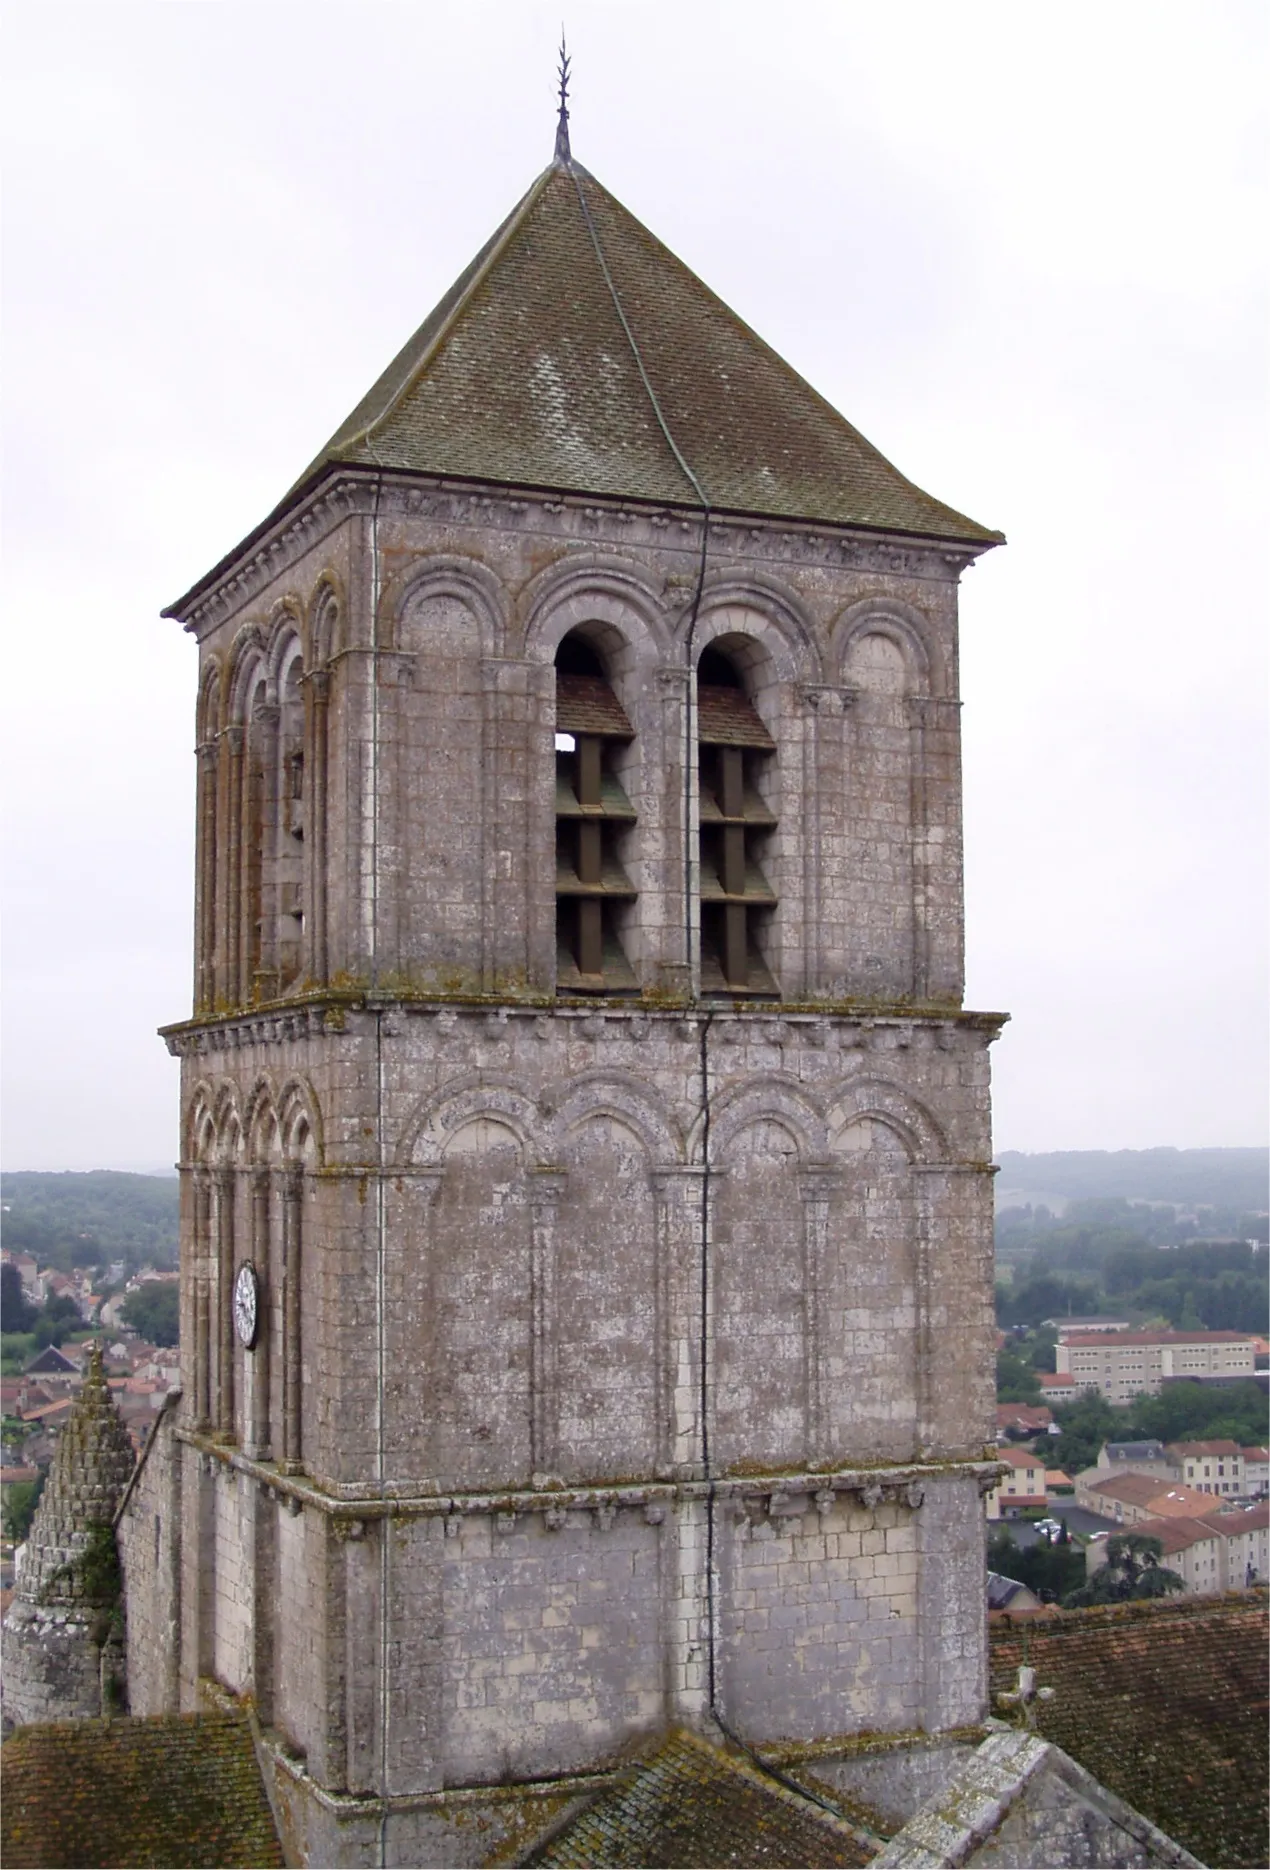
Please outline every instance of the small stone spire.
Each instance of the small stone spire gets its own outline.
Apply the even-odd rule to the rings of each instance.
[[[35,1514],[21,1571],[15,1582],[18,1594],[46,1601],[78,1602],[86,1593],[76,1562],[88,1545],[92,1527],[110,1525],[136,1460],[131,1442],[113,1399],[104,1372],[101,1341],[95,1339],[88,1349],[81,1390],[59,1434],[46,1486]]]
[[[16,1576],[14,1598],[3,1626],[3,1724],[106,1714],[113,1683],[121,1683],[123,1663],[119,1619],[119,1571],[113,1519],[135,1465],[135,1454],[105,1377],[100,1340],[89,1346],[81,1390],[58,1437],[54,1456]]]
[[[571,156],[568,125],[569,113],[567,106],[569,76],[571,62],[566,49],[564,31],[562,26],[559,72],[559,111],[555,147],[555,161],[567,165],[571,162]]]

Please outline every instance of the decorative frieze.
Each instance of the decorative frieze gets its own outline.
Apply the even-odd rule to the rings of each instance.
[[[669,534],[693,552],[701,529],[698,516],[627,501],[498,494],[426,476],[398,474],[383,477],[368,469],[338,472],[276,524],[275,532],[207,587],[178,601],[166,614],[178,617],[200,638],[250,606],[350,518],[368,518],[378,505],[379,520],[426,521],[444,527],[471,527],[481,532],[540,533],[563,541],[601,536],[608,525],[616,525],[636,546],[665,545]],[[713,515],[709,532],[713,557],[747,565],[764,564],[841,569],[944,584],[955,581],[984,548],[939,546],[895,541],[859,528],[800,525]]]

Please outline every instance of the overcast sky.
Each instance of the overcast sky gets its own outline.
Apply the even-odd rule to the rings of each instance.
[[[970,1005],[1013,1014],[995,1054],[997,1145],[1026,1149],[1254,1144],[1265,1140],[1266,262],[1264,4],[1003,4],[614,4],[568,0],[574,154],[921,486],[1010,538],[965,575],[962,606]],[[5,1167],[161,1167],[176,1155],[176,1069],[153,1030],[190,1009],[194,644],[158,613],[264,516],[552,154],[558,6],[251,0],[73,6],[33,0],[5,7],[5,911]]]

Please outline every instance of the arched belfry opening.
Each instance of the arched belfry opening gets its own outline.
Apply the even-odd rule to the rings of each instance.
[[[703,650],[697,669],[701,939],[701,985],[704,993],[768,996],[780,992],[763,954],[765,935],[778,901],[760,866],[763,847],[778,822],[764,795],[770,784],[777,746],[748,696],[738,659],[715,645]]]
[[[273,842],[276,883],[276,929],[278,986],[283,989],[293,985],[301,974],[304,926],[303,904],[305,817],[304,754],[304,706],[300,687],[303,665],[297,645],[280,684],[277,797]]]
[[[621,927],[638,895],[622,863],[622,848],[637,816],[617,773],[618,758],[635,739],[631,724],[613,689],[599,649],[582,631],[573,631],[561,641],[556,658],[556,806],[557,993],[608,993],[637,992],[638,984],[621,941]]]

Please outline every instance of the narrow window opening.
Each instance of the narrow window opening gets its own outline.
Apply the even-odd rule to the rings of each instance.
[[[723,652],[707,647],[698,663],[699,838],[701,923],[701,976],[703,992],[761,997],[776,995],[779,990],[763,957],[763,937],[778,900],[759,865],[763,846],[778,822],[759,789],[777,748],[745,692],[739,671]]]
[[[637,894],[621,863],[621,846],[637,817],[614,769],[614,756],[635,738],[628,719],[610,685],[596,650],[584,639],[572,634],[561,643],[556,660],[556,801],[557,991],[564,993],[630,993],[639,987],[623,949],[618,928],[618,913],[634,902]]]
[[[299,979],[302,964],[305,815],[305,769],[303,745],[303,704],[300,687],[301,665],[298,656],[291,661],[282,690],[279,750],[280,769],[278,789],[281,807],[275,853],[277,893],[277,958],[279,985],[285,989]]]

